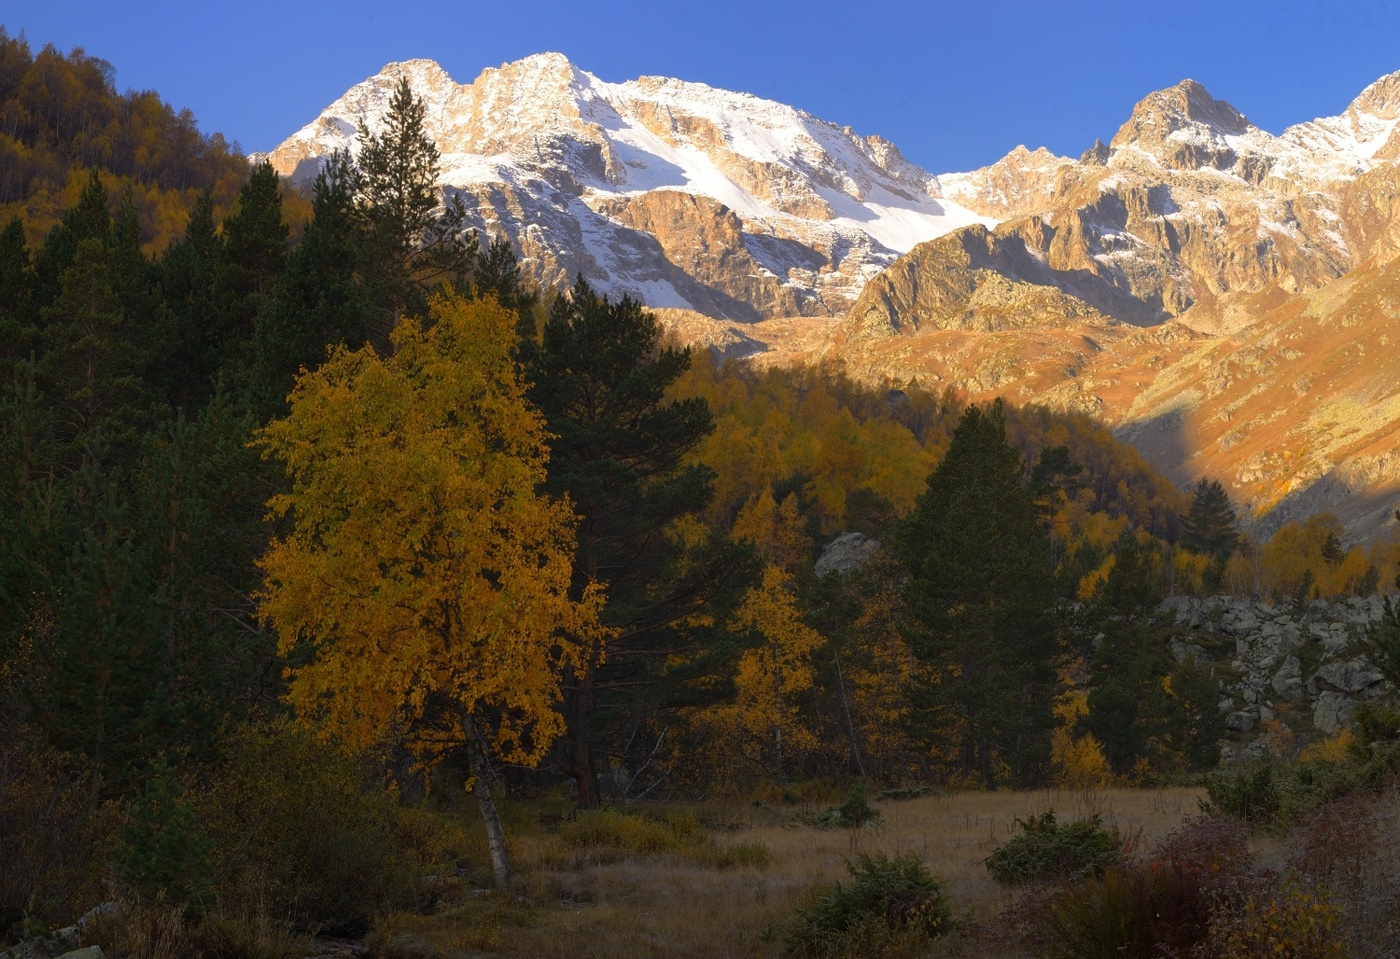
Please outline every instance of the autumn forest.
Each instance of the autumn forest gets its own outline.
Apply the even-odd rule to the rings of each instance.
[[[507,242],[464,229],[461,202],[437,187],[437,154],[411,88],[400,85],[386,132],[329,161],[304,193],[149,92],[117,94],[110,65],[80,51],[37,50],[0,30],[0,947],[38,941],[107,902],[141,904],[87,939],[131,955],[304,955],[311,935],[374,936],[393,915],[410,928],[456,894],[483,893],[473,929],[541,925],[539,876],[563,863],[671,855],[698,869],[763,870],[775,843],[714,840],[715,808],[851,837],[848,892],[864,882],[904,889],[899,913],[885,896],[856,941],[840,923],[803,939],[826,893],[811,893],[794,927],[723,954],[855,955],[876,936],[885,955],[920,955],[954,918],[913,860],[854,854],[879,802],[1021,790],[1205,788],[1229,732],[1219,704],[1232,677],[1199,658],[1174,656],[1157,609],[1169,597],[1235,596],[1286,607],[1386,593],[1400,574],[1400,541],[1344,544],[1336,517],[1318,514],[1255,542],[1211,477],[1183,491],[1091,418],[1036,408],[971,404],[913,383],[857,383],[838,368],[759,368],[679,345],[637,300],[601,296],[582,275],[567,289],[534,289]],[[1376,639],[1400,679],[1400,613]],[[501,937],[428,954],[516,954]],[[1396,717],[1365,714],[1378,739]]]

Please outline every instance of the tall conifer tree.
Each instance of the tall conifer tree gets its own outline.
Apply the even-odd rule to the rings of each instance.
[[[1194,488],[1191,508],[1183,526],[1182,545],[1195,552],[1209,554],[1222,564],[1233,552],[1239,541],[1239,535],[1235,527],[1236,514],[1230,503],[1228,493],[1220,482],[1202,477]]]
[[[375,331],[381,348],[389,348],[387,333],[403,315],[422,315],[427,293],[447,282],[466,289],[478,252],[475,233],[465,230],[466,211],[457,195],[445,201],[437,182],[440,168],[439,153],[425,126],[425,109],[406,78],[401,78],[392,98],[385,128],[380,135],[362,132],[358,160],[356,207],[368,226],[364,274],[378,316]]]
[[[1003,407],[999,400],[988,411],[969,406],[952,437],[948,452],[929,478],[927,488],[899,530],[895,550],[908,576],[906,597],[910,618],[909,644],[919,664],[911,697],[914,731],[928,743],[955,744],[957,767],[990,789],[1004,782],[997,768],[1008,766],[1013,784],[1031,782],[1039,776],[1048,754],[1057,643],[1049,544],[1039,519],[1020,454],[1006,443]]]
[[[702,512],[712,496],[712,471],[685,459],[713,428],[705,400],[668,400],[666,390],[689,367],[689,350],[663,347],[656,318],[628,296],[614,302],[596,293],[580,276],[570,295],[556,298],[539,342],[527,339],[520,348],[534,403],[545,413],[551,438],[548,490],[568,495],[580,519],[573,585],[578,595],[593,581],[607,588],[603,620],[616,634],[567,676],[565,705],[568,733],[559,768],[576,780],[581,808],[600,803],[598,772],[641,720],[660,706],[669,652],[696,645],[697,635],[686,635],[685,617],[745,587],[758,571],[749,551],[717,538],[687,550],[670,535],[673,522]]]

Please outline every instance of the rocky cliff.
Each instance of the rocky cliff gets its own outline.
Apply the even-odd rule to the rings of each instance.
[[[1170,650],[1178,663],[1189,657],[1210,665],[1224,682],[1224,695],[1220,704],[1228,732],[1223,762],[1247,761],[1272,754],[1291,759],[1305,745],[1348,725],[1358,705],[1395,696],[1395,690],[1367,658],[1365,636],[1368,625],[1381,617],[1382,599],[1351,599],[1344,602],[1313,601],[1295,609],[1242,599],[1173,597],[1164,603],[1157,616],[1172,628]]]
[[[656,76],[612,84],[580,69],[558,54],[543,54],[483,71],[471,84],[458,84],[431,60],[398,62],[356,86],[266,156],[280,173],[306,183],[333,150],[357,150],[359,133],[381,129],[394,86],[404,76],[426,105],[425,125],[442,153],[442,185],[462,195],[482,232],[509,237],[533,280],[547,287],[568,283],[580,272],[605,293],[637,295],[653,308],[673,308],[745,323],[785,316],[843,315],[868,280],[917,243],[970,223],[993,221],[943,197],[937,179],[904,158],[893,144],[756,97]]]
[[[380,129],[394,83],[406,76],[427,107],[427,125],[443,153],[443,187],[462,193],[479,229],[511,238],[535,282],[559,286],[581,272],[605,292],[637,295],[691,341],[762,362],[836,362],[858,377],[953,388],[969,399],[1005,398],[1090,413],[1111,424],[1184,486],[1203,474],[1225,481],[1248,523],[1265,535],[1287,519],[1325,508],[1341,513],[1353,539],[1385,530],[1400,487],[1400,402],[1390,360],[1399,278],[1390,263],[1400,254],[1400,72],[1376,81],[1336,116],[1300,123],[1274,136],[1191,79],[1144,97],[1114,135],[1073,159],[1021,147],[983,170],[934,176],[907,161],[892,144],[759,98],[661,77],[609,84],[551,53],[486,70],[471,84],[458,84],[431,60],[392,64],[352,90],[267,156],[281,172],[305,181],[333,149],[355,149],[360,131]]]

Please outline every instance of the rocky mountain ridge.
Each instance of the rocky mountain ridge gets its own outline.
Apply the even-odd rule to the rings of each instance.
[[[1078,161],[1017,150],[995,166],[957,180],[959,202],[986,213],[969,192],[996,183],[1015,184],[996,208],[1010,214],[993,228],[974,225],[918,246],[873,280],[816,353],[867,379],[918,379],[980,400],[997,395],[1090,413],[1106,421],[1183,484],[1205,474],[1224,480],[1249,521],[1265,536],[1285,520],[1325,509],[1340,513],[1354,538],[1385,529],[1400,486],[1400,384],[1376,349],[1395,338],[1396,253],[1400,248],[1400,128],[1400,73],[1369,86],[1342,115],[1299,124],[1274,137],[1190,80],[1146,97],[1107,145],[1098,143]]]
[[[462,86],[430,60],[394,64],[357,86],[267,156],[283,174],[305,181],[332,150],[355,147],[360,129],[378,130],[397,79],[404,75],[427,106],[427,125],[443,153],[443,186],[461,193],[481,230],[509,237],[534,281],[552,287],[581,272],[606,293],[638,295],[684,338],[762,362],[837,362],[859,378],[953,388],[972,400],[997,396],[1084,412],[1105,420],[1185,485],[1203,474],[1222,479],[1259,532],[1319,508],[1337,510],[1354,538],[1382,530],[1400,488],[1400,386],[1384,365],[1398,278],[1389,266],[1400,246],[1400,72],[1374,82],[1341,113],[1269,133],[1191,79],[1143,98],[1108,143],[1096,142],[1078,160],[1020,147],[983,170],[934,176],[906,160],[892,144],[755,97],[662,77],[608,84],[553,53],[495,67]]]
[[[471,84],[457,84],[436,62],[421,60],[391,65],[355,87],[265,157],[284,175],[305,183],[333,150],[356,150],[359,131],[381,129],[395,84],[405,76],[426,107],[426,126],[442,153],[442,184],[462,195],[478,229],[511,239],[532,279],[545,286],[565,285],[579,272],[605,293],[637,295],[654,308],[688,309],[714,318],[750,322],[784,316],[834,316],[844,314],[867,280],[921,241],[984,218],[940,196],[937,178],[906,160],[893,144],[756,97],[657,76],[608,84],[557,54],[541,54],[485,71]]]

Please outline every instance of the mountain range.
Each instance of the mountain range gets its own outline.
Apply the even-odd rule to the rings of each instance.
[[[1020,147],[981,171],[935,175],[908,161],[893,144],[771,101],[663,77],[606,83],[555,53],[484,70],[472,84],[459,85],[431,60],[392,64],[352,89],[266,156],[281,174],[306,183],[334,149],[356,149],[360,130],[380,131],[397,81],[405,75],[426,107],[426,123],[442,154],[442,186],[461,195],[478,230],[510,239],[535,282],[558,287],[581,273],[605,293],[636,295],[686,339],[759,362],[836,362],[856,377],[1076,410],[1101,418],[1183,485],[1204,474],[1225,482],[1247,522],[1265,536],[1284,521],[1327,509],[1339,514],[1353,539],[1386,529],[1400,485],[1400,374],[1389,359],[1400,340],[1400,72],[1377,80],[1341,113],[1269,134],[1191,79],[1146,96],[1107,144],[1097,141],[1077,159]]]

